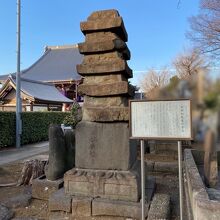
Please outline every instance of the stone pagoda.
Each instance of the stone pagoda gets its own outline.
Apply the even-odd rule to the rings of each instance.
[[[75,218],[90,217],[97,217],[100,219],[106,219],[102,216],[112,216],[111,220],[116,217],[136,219],[140,218],[141,213],[140,196],[140,177],[140,164],[137,160],[137,146],[136,141],[129,141],[129,99],[134,96],[134,87],[129,84],[128,79],[132,77],[132,71],[128,66],[127,62],[130,58],[130,52],[125,43],[128,39],[122,18],[116,10],[106,10],[92,13],[85,22],[82,22],[80,26],[82,31],[85,36],[85,42],[79,44],[79,52],[84,55],[83,62],[77,66],[77,70],[80,75],[84,77],[83,84],[78,87],[79,92],[84,95],[83,118],[76,128],[76,148],[75,167],[64,174],[64,185],[65,195],[72,199],[72,214]]]

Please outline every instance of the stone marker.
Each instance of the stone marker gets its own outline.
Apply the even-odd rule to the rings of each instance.
[[[67,129],[65,130],[64,131],[64,135],[66,151],[65,159],[66,163],[66,170],[69,170],[75,166],[75,131],[72,129]]]
[[[209,130],[206,133],[205,137],[204,148],[205,153],[204,158],[204,178],[205,182],[208,187],[214,188],[217,186],[218,178],[218,164],[217,160],[216,143],[215,136],[213,131]]]
[[[49,130],[49,163],[46,169],[45,170],[46,176],[48,180],[52,180],[53,181],[62,177],[66,170],[67,172],[66,163],[66,152],[65,143],[64,134],[60,126],[58,125],[50,125]]]

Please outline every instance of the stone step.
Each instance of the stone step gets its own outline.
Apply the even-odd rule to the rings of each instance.
[[[151,203],[150,208],[148,214],[147,220],[160,220],[158,219],[169,220],[170,218],[170,196],[167,194],[155,194]]]
[[[150,161],[146,161],[147,167],[147,171],[150,172],[158,172],[173,173],[177,174],[178,172],[178,163],[176,162],[160,162]]]

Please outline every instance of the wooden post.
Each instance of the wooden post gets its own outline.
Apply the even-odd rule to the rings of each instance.
[[[31,101],[30,106],[30,110],[32,113],[33,109],[33,103]]]

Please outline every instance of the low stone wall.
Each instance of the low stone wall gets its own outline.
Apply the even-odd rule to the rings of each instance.
[[[190,206],[194,220],[215,220],[220,219],[220,202],[215,200],[210,200],[209,196],[206,190],[206,188],[203,182],[197,167],[198,163],[200,166],[203,160],[203,152],[189,149],[185,149],[184,153],[185,171],[185,179],[186,177],[185,185],[186,199],[187,197],[189,201],[187,201]]]

